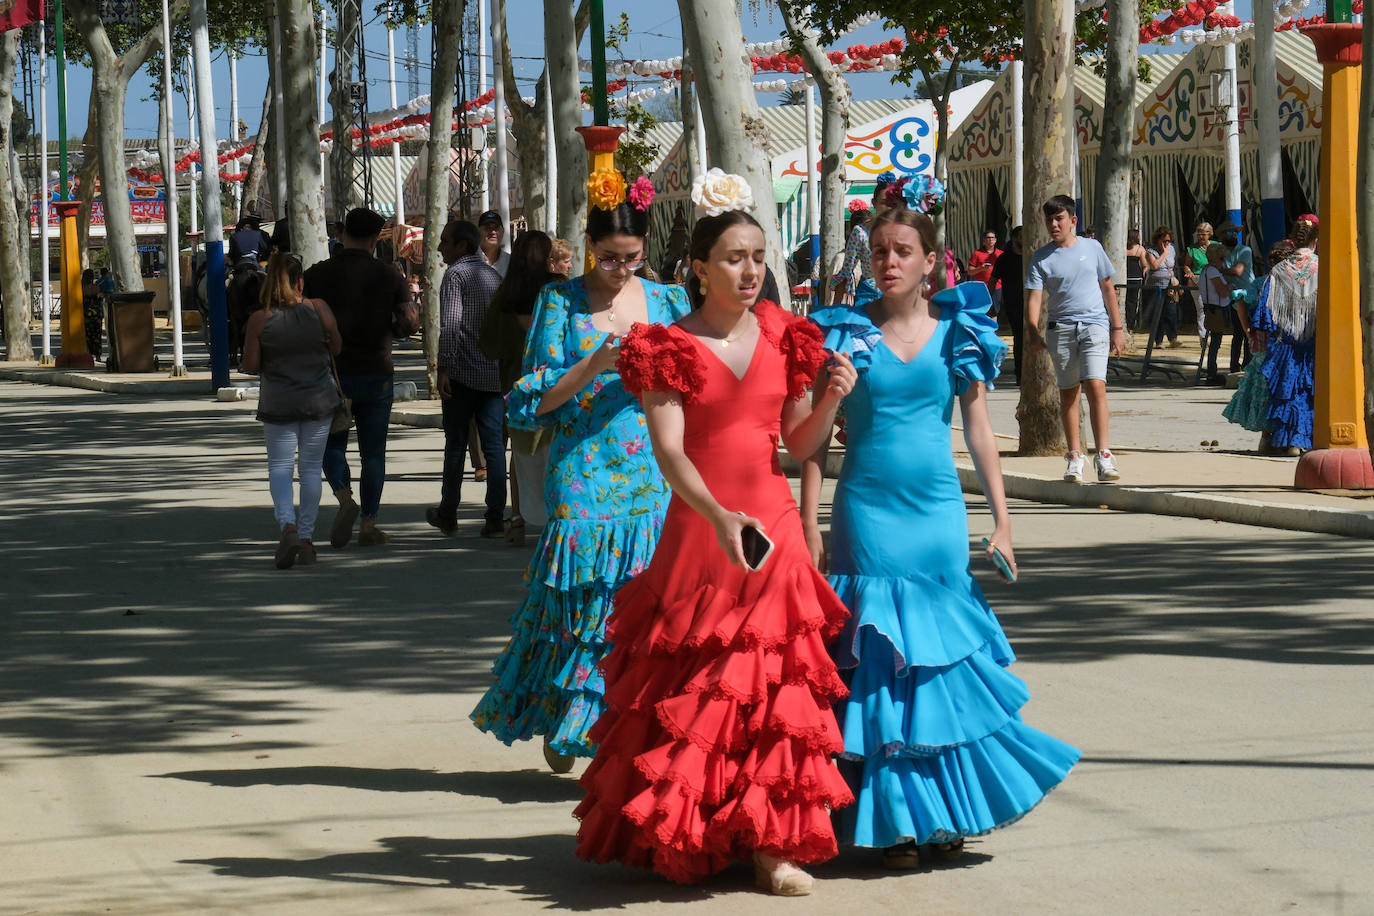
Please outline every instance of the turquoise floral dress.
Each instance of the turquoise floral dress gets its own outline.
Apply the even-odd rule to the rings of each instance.
[[[545,429],[553,433],[545,496],[549,517],[526,573],[528,596],[510,621],[514,636],[492,665],[495,681],[472,712],[472,721],[507,744],[545,734],[554,750],[565,755],[592,756],[596,748],[586,735],[603,711],[604,680],[596,668],[607,652],[605,626],[614,592],[647,567],[656,546],[671,492],[654,461],[644,412],[613,369],[602,373],[567,402],[542,416],[535,415],[541,399],[573,366],[600,347],[607,336],[592,325],[587,292],[581,278],[545,287],[535,305],[521,376],[508,396],[508,422],[512,429]],[[643,282],[650,322],[669,325],[691,310],[683,288]]]

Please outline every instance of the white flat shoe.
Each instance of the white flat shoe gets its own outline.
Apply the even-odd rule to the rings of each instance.
[[[813,887],[813,877],[791,862],[756,853],[754,859],[756,884],[776,896],[794,897],[810,895]]]

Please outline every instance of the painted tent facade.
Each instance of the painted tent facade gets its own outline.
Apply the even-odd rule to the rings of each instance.
[[[1202,45],[1187,54],[1175,68],[1159,80],[1136,108],[1134,167],[1142,171],[1142,234],[1148,236],[1156,225],[1175,227],[1176,238],[1191,239],[1193,225],[1203,217],[1216,224],[1225,219],[1224,182],[1225,126],[1211,93],[1212,74],[1223,70],[1224,48]],[[1284,159],[1285,187],[1289,222],[1305,209],[1314,209],[1318,191],[1322,105],[1321,68],[1310,40],[1295,31],[1276,33],[1280,141]],[[1242,213],[1246,237],[1259,239],[1261,226],[1257,131],[1254,112],[1253,41],[1237,45],[1237,76],[1240,120]]]
[[[1224,125],[1211,97],[1211,75],[1223,67],[1224,48],[1200,44],[1185,54],[1151,54],[1152,79],[1136,86],[1133,167],[1141,173],[1141,231],[1146,238],[1157,225],[1173,227],[1177,240],[1190,239],[1196,220],[1206,218],[1215,224],[1224,219]],[[1013,133],[1009,70],[950,140],[950,204],[947,217],[947,241],[963,257],[974,248],[986,224],[1006,229],[1019,218],[1009,211]],[[1276,33],[1281,145],[1284,155],[1285,196],[1291,221],[1302,209],[1315,209],[1319,168],[1321,117],[1321,69],[1310,41],[1294,31]],[[1105,85],[1089,66],[1079,66],[1075,72],[1075,118],[1079,168],[1077,194],[1087,223],[1093,210],[1097,164],[1102,137]],[[1253,106],[1253,40],[1237,45],[1237,79],[1240,103],[1242,208],[1247,235],[1257,238],[1261,222],[1256,128]],[[1000,211],[1010,217],[1005,225],[994,218]]]

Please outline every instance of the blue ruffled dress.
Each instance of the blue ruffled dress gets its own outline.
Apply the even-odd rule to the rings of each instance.
[[[935,295],[941,319],[928,344],[907,363],[892,353],[863,308],[834,308],[814,313],[830,350],[849,353],[860,378],[845,402],[847,448],[833,503],[829,557],[831,583],[853,616],[832,651],[851,694],[836,708],[845,746],[840,762],[857,802],[835,814],[840,840],[864,847],[889,847],[903,842],[938,843],[979,835],[1020,819],[1063,779],[1079,757],[1078,750],[1022,723],[1018,711],[1030,696],[1024,683],[1006,669],[1015,657],[996,618],[972,576],[966,509],[951,450],[950,433],[954,398],[976,382],[992,385],[1007,347],[997,338],[986,286],[973,281]]]
[[[1271,445],[1278,448],[1312,449],[1314,425],[1315,336],[1299,341],[1279,328],[1270,312],[1266,285],[1265,294],[1255,307],[1251,322],[1254,328],[1267,333],[1267,355],[1260,369],[1268,385],[1267,415]]]
[[[493,663],[494,682],[470,715],[475,724],[507,744],[545,734],[558,754],[592,757],[596,748],[586,734],[602,713],[605,685],[597,667],[607,652],[605,626],[614,592],[647,567],[656,547],[670,493],[653,456],[644,414],[614,368],[602,373],[570,400],[542,417],[535,414],[541,399],[574,365],[601,346],[607,336],[592,325],[587,292],[581,278],[545,287],[537,301],[524,358],[524,373],[508,396],[508,424],[513,428],[552,430],[545,496],[548,518],[526,573],[528,596],[511,619],[513,638]],[[685,289],[643,282],[651,323],[669,324],[691,311]]]

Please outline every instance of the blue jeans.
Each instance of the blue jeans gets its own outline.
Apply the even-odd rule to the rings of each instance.
[[[506,472],[504,432],[505,401],[500,393],[475,390],[455,381],[450,381],[450,396],[441,402],[445,440],[441,496],[437,514],[445,520],[455,520],[460,499],[460,489],[464,473],[470,425],[475,419],[481,449],[487,467],[485,520],[488,524],[502,524],[506,502]]]
[[[393,375],[382,375],[340,375],[339,379],[344,395],[352,399],[352,409],[357,430],[361,481],[359,501],[362,518],[374,519],[378,514],[386,471],[386,445],[393,400]],[[323,462],[324,475],[334,492],[351,488],[351,478],[346,456],[349,433],[347,429],[329,436]]]

